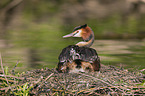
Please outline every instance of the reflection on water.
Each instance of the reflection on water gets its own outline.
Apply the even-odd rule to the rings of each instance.
[[[145,54],[144,56],[145,52],[145,43],[142,41],[137,41],[131,40],[127,41],[113,40],[97,40],[93,46],[92,47],[96,49],[98,52],[101,58],[103,64],[109,65],[122,66],[126,68],[133,69],[141,69],[145,68]]]
[[[10,70],[11,69],[14,67],[18,60],[20,61],[16,69],[16,71],[20,71],[19,72],[28,70],[41,68],[46,67],[53,68],[57,66],[57,61],[58,63],[57,57],[58,59],[59,54],[63,48],[70,44],[74,44],[78,41],[72,41],[72,38],[66,40],[62,39],[57,41],[56,40],[57,44],[53,43],[53,44],[46,45],[46,47],[34,48],[16,48],[12,46],[9,46],[11,47],[5,49],[1,49],[1,51],[3,59],[3,65],[5,66],[9,66]],[[142,41],[136,41],[128,40],[130,41],[111,40],[96,40],[93,45],[92,48],[95,48],[99,55],[101,59],[101,63],[107,65],[123,66],[123,67],[132,69],[137,68],[137,69],[141,69],[145,68],[145,46],[144,47],[145,43]],[[1,47],[2,45],[2,40],[0,43]]]

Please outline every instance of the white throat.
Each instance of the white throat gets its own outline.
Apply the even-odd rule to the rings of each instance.
[[[76,45],[78,45],[80,47],[84,46],[85,47],[89,47],[93,44],[94,40],[94,38],[93,38],[87,42],[85,41],[78,42]]]

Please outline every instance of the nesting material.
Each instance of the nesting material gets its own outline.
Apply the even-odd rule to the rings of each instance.
[[[102,65],[100,72],[80,73],[59,73],[54,69],[43,69],[30,71],[23,75],[22,76],[22,77],[26,78],[19,82],[19,84],[23,84],[27,82],[29,82],[29,86],[33,86],[34,87],[30,90],[30,94],[41,95],[60,95],[58,96],[65,95],[90,95],[145,95],[145,86],[141,85],[145,79],[140,71],[131,72],[125,69],[121,68],[117,68],[113,66],[106,66]]]

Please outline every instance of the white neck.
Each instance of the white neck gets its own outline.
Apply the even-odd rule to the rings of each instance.
[[[87,42],[85,41],[78,42],[76,45],[78,45],[80,47],[84,46],[85,47],[89,47],[93,44],[94,40],[94,38],[93,38]]]

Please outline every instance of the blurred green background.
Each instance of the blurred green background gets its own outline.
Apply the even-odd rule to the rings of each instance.
[[[66,34],[71,33],[74,27],[84,24],[87,24],[91,27],[95,34],[95,41],[92,47],[96,49],[101,59],[101,63],[107,65],[114,65],[119,67],[122,66],[129,69],[133,70],[138,69],[145,69],[145,7],[145,0],[1,0],[0,3],[0,50],[3,60],[3,65],[13,69],[17,62],[20,61],[16,69],[17,73],[18,72],[46,67],[53,68],[57,67],[58,57],[60,53],[63,48],[69,45],[74,44],[82,40],[81,38],[69,38],[63,39],[62,36]]]

